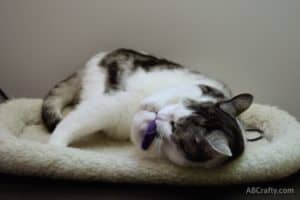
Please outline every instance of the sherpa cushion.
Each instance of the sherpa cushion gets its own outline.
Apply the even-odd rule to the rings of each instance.
[[[259,105],[254,105],[241,117],[249,125],[258,127],[265,132],[266,138],[260,141],[249,143],[243,156],[221,168],[217,169],[184,168],[175,166],[166,160],[150,159],[145,159],[138,156],[133,147],[129,142],[112,141],[104,137],[101,133],[95,134],[70,148],[56,147],[47,144],[50,135],[42,124],[40,114],[42,100],[21,99],[10,101],[0,106],[0,172],[27,175],[32,175],[83,180],[95,180],[113,182],[156,183],[162,183],[182,185],[217,185],[252,182],[277,179],[287,176],[299,170],[300,166],[300,125],[295,119],[287,113],[274,107]]]

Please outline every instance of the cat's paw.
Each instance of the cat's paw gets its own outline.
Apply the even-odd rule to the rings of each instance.
[[[57,137],[56,138],[53,134],[50,138],[48,143],[51,145],[55,146],[66,147],[68,146],[68,142],[65,140],[61,138]]]
[[[163,102],[161,101],[157,98],[152,97],[148,97],[143,100],[142,101],[140,107],[141,110],[144,110],[152,112],[158,112],[163,106]]]
[[[142,142],[142,140],[144,136],[145,131],[147,128],[149,124],[149,122],[155,120],[156,116],[156,114],[152,112],[146,111],[140,111],[136,113],[133,119],[133,122],[131,128],[131,138],[134,144],[138,146],[140,146]]]

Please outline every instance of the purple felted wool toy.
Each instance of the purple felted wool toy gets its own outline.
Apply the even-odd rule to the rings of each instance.
[[[157,129],[155,120],[151,120],[153,121],[150,121],[148,125],[146,131],[145,129],[144,136],[142,141],[142,145],[141,146],[143,150],[147,150],[153,141],[155,137],[157,134],[156,127]]]

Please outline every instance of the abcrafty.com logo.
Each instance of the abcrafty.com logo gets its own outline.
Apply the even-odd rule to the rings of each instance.
[[[266,194],[271,195],[288,194],[295,194],[295,189],[293,188],[282,188],[266,187],[247,187],[246,192],[246,194]]]

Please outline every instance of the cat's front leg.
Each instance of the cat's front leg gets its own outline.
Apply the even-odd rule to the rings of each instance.
[[[78,105],[76,109],[70,113],[60,122],[51,136],[49,142],[51,145],[62,146],[67,146],[77,139],[85,136],[89,134],[97,132],[101,130],[105,130],[106,128],[110,126],[114,119],[115,119],[114,112],[112,112],[112,103],[106,98],[101,99],[97,99],[92,101],[87,101],[82,103]]]
[[[49,141],[49,144],[59,146],[67,146],[73,142],[76,139],[83,136],[88,134],[93,133],[103,128],[101,122],[101,116],[99,116],[100,113],[98,114],[91,112],[90,108],[88,107],[92,105],[79,105],[77,109],[67,115],[58,125],[52,134]]]

